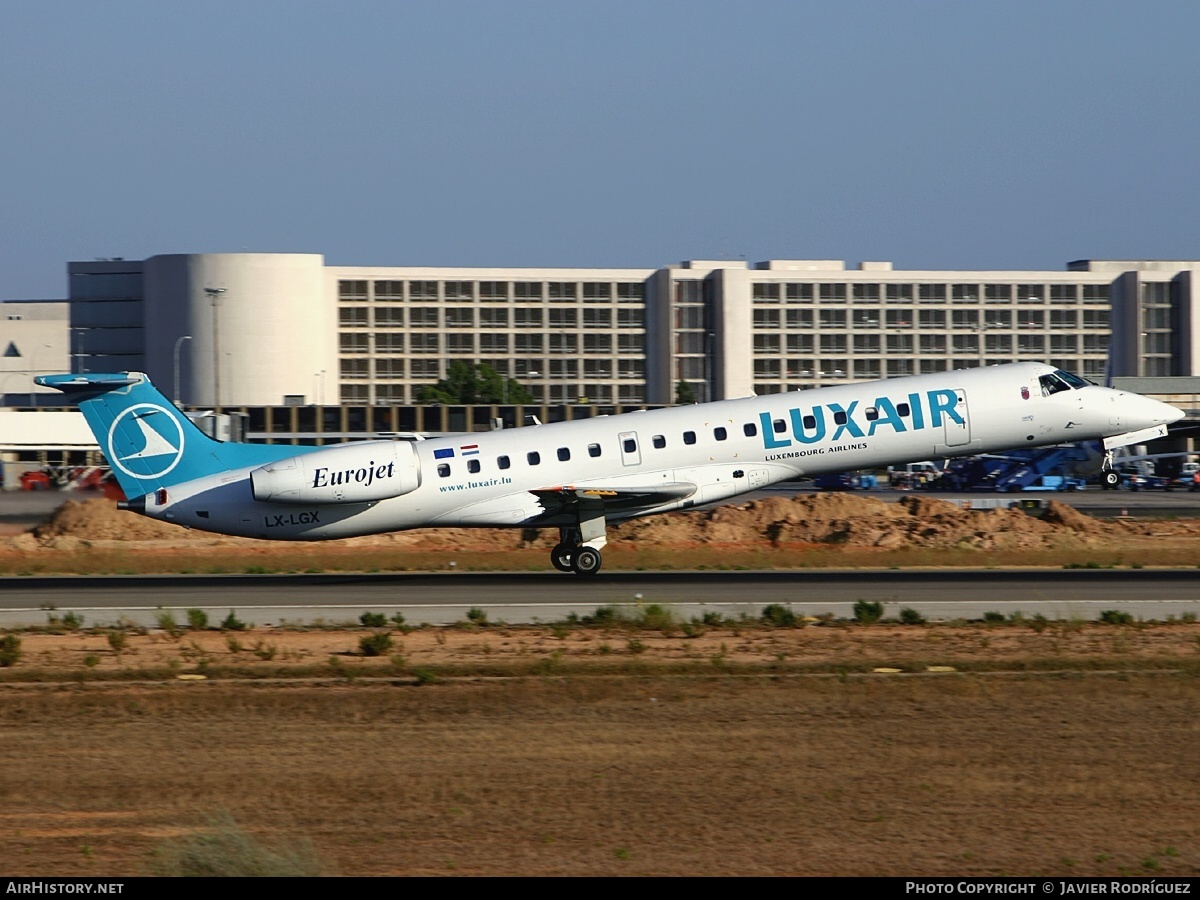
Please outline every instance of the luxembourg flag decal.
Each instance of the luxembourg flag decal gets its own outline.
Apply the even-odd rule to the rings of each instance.
[[[473,444],[471,445],[462,445],[459,449],[462,457],[478,455],[479,453],[478,445]]]

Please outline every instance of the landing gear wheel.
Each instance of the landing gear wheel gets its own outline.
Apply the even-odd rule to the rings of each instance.
[[[580,547],[574,554],[571,565],[574,572],[580,575],[595,575],[599,570],[602,563],[602,558],[599,551],[589,547]]]
[[[551,562],[556,569],[562,572],[570,572],[574,571],[572,563],[577,549],[575,546],[564,543],[559,543],[551,550]]]
[[[1101,477],[1101,482],[1104,489],[1114,490],[1118,488],[1120,480],[1118,473],[1111,471],[1105,471]]]

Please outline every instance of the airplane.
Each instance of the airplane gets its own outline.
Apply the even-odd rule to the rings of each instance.
[[[45,375],[34,380],[65,393],[83,412],[127,499],[118,506],[149,517],[204,531],[262,539],[316,541],[427,527],[559,528],[559,540],[551,552],[551,564],[560,571],[592,576],[600,570],[608,523],[711,503],[803,476],[1084,440],[1101,440],[1107,450],[1161,436],[1185,413],[1164,403],[1129,392],[1102,387],[1045,363],[1016,363],[629,413],[495,431],[407,440],[369,440],[322,447],[223,442],[207,437],[141,373]]]

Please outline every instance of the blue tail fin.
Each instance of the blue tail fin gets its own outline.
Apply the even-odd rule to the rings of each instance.
[[[146,375],[135,372],[112,374],[53,375],[36,377],[36,383],[63,391],[79,407],[126,496],[131,499],[167,487],[225,471],[261,465],[316,448],[276,445],[222,443],[207,436],[154,387]]]

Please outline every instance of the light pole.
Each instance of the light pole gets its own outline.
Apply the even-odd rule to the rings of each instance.
[[[191,335],[183,335],[178,338],[175,343],[173,356],[174,366],[173,370],[174,374],[174,402],[177,407],[180,403],[180,356],[181,344],[185,341],[189,341],[193,339]]]
[[[211,300],[213,313],[213,352],[214,374],[214,411],[220,414],[221,408],[220,385],[220,343],[219,316],[220,296],[227,291],[223,288],[213,288],[205,287],[205,292]]]

